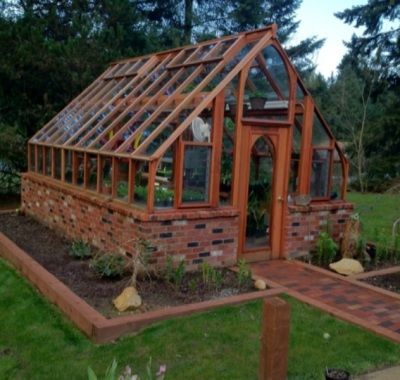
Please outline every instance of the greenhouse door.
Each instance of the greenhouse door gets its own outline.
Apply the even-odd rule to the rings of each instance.
[[[283,184],[285,180],[283,173],[285,159],[279,153],[280,144],[282,140],[280,130],[276,128],[261,128],[245,126],[246,133],[242,142],[242,165],[240,187],[241,230],[240,235],[240,257],[250,261],[263,260],[279,256],[281,245],[281,238],[283,203]]]

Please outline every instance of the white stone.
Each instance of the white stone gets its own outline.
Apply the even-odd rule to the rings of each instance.
[[[142,300],[136,289],[134,287],[130,286],[130,287],[125,288],[119,296],[113,300],[113,303],[117,310],[121,312],[125,311],[131,308],[137,308],[141,306],[142,302]]]
[[[261,279],[259,279],[255,281],[254,286],[256,289],[261,290],[265,290],[267,286],[266,285],[265,281]]]
[[[336,272],[345,275],[349,275],[356,274],[364,272],[364,270],[360,262],[356,260],[348,258],[343,258],[337,262],[329,264],[329,267]]]

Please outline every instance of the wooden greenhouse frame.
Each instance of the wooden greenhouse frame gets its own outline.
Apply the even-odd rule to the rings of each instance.
[[[42,177],[59,187],[74,189],[91,197],[106,198],[116,206],[154,218],[175,219],[186,218],[190,213],[223,210],[234,210],[238,217],[237,256],[253,260],[282,256],[285,249],[285,229],[289,207],[296,206],[296,199],[312,197],[309,207],[320,204],[344,204],[348,171],[348,163],[340,147],[276,37],[276,25],[271,25],[264,28],[149,55],[114,62],[89,86],[31,138],[28,145],[28,175]],[[259,171],[258,162],[272,163],[268,220],[269,237],[261,247],[246,247],[246,226],[249,213],[248,204],[250,171]],[[263,92],[266,98],[258,109],[251,105],[252,94]],[[264,141],[264,153],[258,153],[255,143],[261,137]],[[227,177],[229,184],[228,191],[222,187]],[[224,165],[229,166],[229,172],[221,173]],[[252,156],[256,166],[252,169]]]

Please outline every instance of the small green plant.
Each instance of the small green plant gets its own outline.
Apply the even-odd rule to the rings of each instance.
[[[117,372],[118,362],[114,359],[111,365],[107,369],[103,380],[140,380],[141,378],[138,374],[133,374],[130,366],[126,366],[123,371],[118,377]],[[143,378],[143,380],[163,380],[165,376],[166,372],[166,365],[161,365],[155,375],[153,375],[154,372],[152,368],[152,358],[150,357],[147,363],[146,368],[146,377]],[[88,367],[88,380],[97,380],[99,379],[91,367]]]
[[[366,243],[364,238],[360,236],[357,240],[356,253],[357,257],[361,257],[361,259],[364,255],[365,250],[366,246]]]
[[[207,288],[213,288],[218,289],[221,287],[222,283],[222,273],[217,269],[206,262],[202,262],[201,269],[203,285]]]
[[[211,281],[211,275],[212,267],[207,263],[209,262],[203,262],[201,266],[202,277],[202,281],[205,287],[207,287],[210,285]]]
[[[237,274],[237,278],[239,287],[240,288],[250,285],[252,282],[252,275],[250,267],[244,259],[240,259],[237,264],[238,268]]]
[[[337,253],[338,249],[338,245],[334,241],[327,232],[320,232],[316,245],[318,262],[321,265],[326,265],[331,263],[335,257]]]
[[[117,367],[117,361],[114,359],[111,365],[107,368],[104,378],[104,380],[116,380],[117,378],[117,373],[116,375]],[[98,380],[98,378],[94,371],[93,371],[91,367],[88,367],[88,380]]]
[[[398,233],[394,236],[393,240],[393,244],[394,258],[397,263],[400,262],[400,233]]]
[[[192,293],[196,292],[198,286],[198,282],[196,278],[192,278],[188,283],[188,290]]]
[[[102,278],[117,278],[122,276],[125,270],[125,264],[126,264],[124,256],[119,254],[107,253],[97,255],[91,260],[90,264],[90,268],[98,275]]]
[[[179,288],[182,284],[186,269],[184,260],[181,260],[177,266],[175,267],[173,263],[173,260],[171,256],[168,256],[167,258],[165,274],[165,279],[168,283],[172,284],[177,288]]]
[[[86,259],[91,257],[92,255],[91,248],[89,244],[81,240],[78,240],[73,242],[69,251],[70,256],[71,256],[78,259]]]
[[[390,251],[388,238],[384,234],[380,234],[379,240],[376,243],[376,262],[378,263],[386,261],[391,258],[390,257]]]
[[[181,260],[175,269],[173,277],[173,280],[176,286],[179,287],[181,286],[184,276],[185,272],[185,264],[184,260]]]
[[[250,98],[265,98],[266,96],[266,95],[263,91],[257,90],[250,92]]]

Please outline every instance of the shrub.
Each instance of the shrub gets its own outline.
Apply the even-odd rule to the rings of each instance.
[[[78,259],[86,259],[91,257],[92,256],[91,249],[90,245],[82,240],[78,240],[73,242],[69,251],[70,256],[71,256]]]
[[[320,232],[316,245],[317,251],[317,255],[318,261],[320,265],[324,264],[326,265],[332,262],[335,257],[338,250],[338,246],[330,236],[327,232]]]
[[[122,276],[124,272],[125,268],[125,259],[123,255],[117,254],[106,253],[104,254],[98,255],[93,258],[90,263],[90,268],[98,275],[103,278],[117,278]]]
[[[237,274],[238,284],[239,288],[251,285],[252,283],[252,275],[250,267],[244,259],[240,259],[238,262],[238,270]]]

